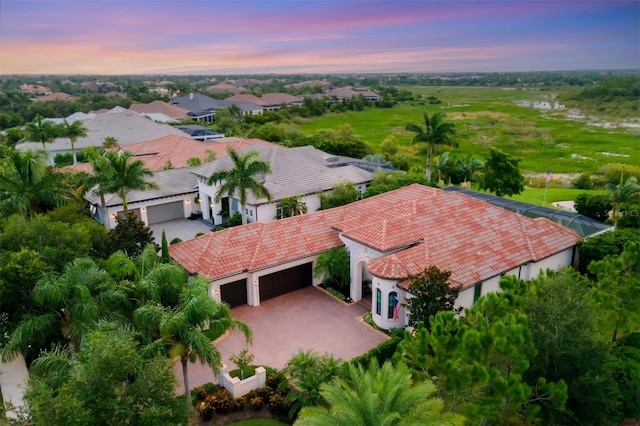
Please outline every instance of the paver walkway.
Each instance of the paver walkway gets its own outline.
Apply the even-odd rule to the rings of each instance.
[[[300,350],[312,350],[321,354],[326,352],[340,359],[347,360],[364,353],[386,340],[387,336],[361,321],[361,316],[369,310],[360,304],[345,305],[317,288],[309,287],[264,302],[258,307],[242,306],[232,309],[232,316],[247,323],[253,331],[253,345],[249,347],[249,352],[255,355],[254,364],[271,366],[279,369],[283,367],[290,358]],[[239,332],[233,332],[216,343],[225,363],[233,368],[233,363],[229,362],[229,357],[237,354],[247,345]],[[189,365],[189,381],[192,388],[214,380],[210,367],[196,363]],[[180,363],[176,363],[176,371],[180,386],[178,392],[182,392],[183,387]]]

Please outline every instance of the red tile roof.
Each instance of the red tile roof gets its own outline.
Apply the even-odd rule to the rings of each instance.
[[[544,219],[530,219],[465,195],[447,192],[416,184],[341,207],[268,223],[254,223],[217,232],[170,246],[171,256],[192,273],[199,273],[212,280],[246,271],[254,271],[320,253],[334,247],[342,245],[338,232],[347,238],[386,254],[369,262],[368,269],[372,274],[380,277],[400,280],[421,271],[430,265],[452,270],[451,283],[467,286],[507,271],[527,262],[537,261],[573,246],[580,238],[574,231]]]
[[[259,144],[281,146],[259,139],[250,139],[228,138],[219,139],[214,142],[201,142],[194,140],[187,136],[168,135],[163,137],[122,147],[122,149],[133,153],[135,158],[143,161],[146,167],[153,171],[163,170],[169,160],[174,168],[188,167],[187,163],[190,158],[197,157],[202,158],[202,164],[206,164],[206,159],[211,151],[215,152],[217,158],[221,158],[227,155],[227,146],[237,151]],[[92,172],[90,164],[77,164],[66,168],[70,170]]]
[[[155,100],[149,103],[132,103],[129,108],[130,110],[140,114],[147,113],[162,113],[169,117],[177,119],[187,119],[189,111],[183,108],[159,100]]]

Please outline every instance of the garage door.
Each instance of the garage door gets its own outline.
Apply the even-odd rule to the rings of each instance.
[[[312,263],[305,264],[264,276],[259,279],[260,300],[263,301],[294,291],[312,285]]]
[[[177,201],[175,202],[159,205],[151,206],[147,207],[147,221],[149,225],[157,223],[164,222],[172,220],[184,218],[183,201]]]
[[[231,307],[243,305],[247,303],[247,287],[246,278],[232,283],[224,284],[220,286],[221,296],[221,300],[227,303]]]

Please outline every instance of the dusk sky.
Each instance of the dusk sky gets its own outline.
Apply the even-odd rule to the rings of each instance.
[[[399,0],[379,1],[357,0],[243,0],[229,1],[207,0],[90,0],[58,1],[0,0],[0,74],[206,74],[455,72],[599,69],[640,69],[640,1],[541,0],[461,1]]]

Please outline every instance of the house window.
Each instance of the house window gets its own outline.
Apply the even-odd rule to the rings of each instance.
[[[362,199],[364,195],[365,189],[364,185],[357,185],[357,190],[359,194],[357,197],[357,201],[358,200]]]
[[[482,289],[482,283],[478,283],[480,284],[476,284],[474,288],[474,303],[481,297]]]
[[[377,315],[381,315],[382,295],[381,291],[382,290],[378,289],[376,291],[376,313]]]
[[[276,207],[276,219],[282,219],[283,217],[283,211],[282,206],[278,205]]]
[[[234,212],[239,212],[239,204],[237,199],[232,199],[231,211]]]
[[[388,310],[387,314],[388,319],[393,319],[397,318],[397,314],[396,309],[399,303],[398,297],[396,292],[392,292],[389,294],[388,305]]]

